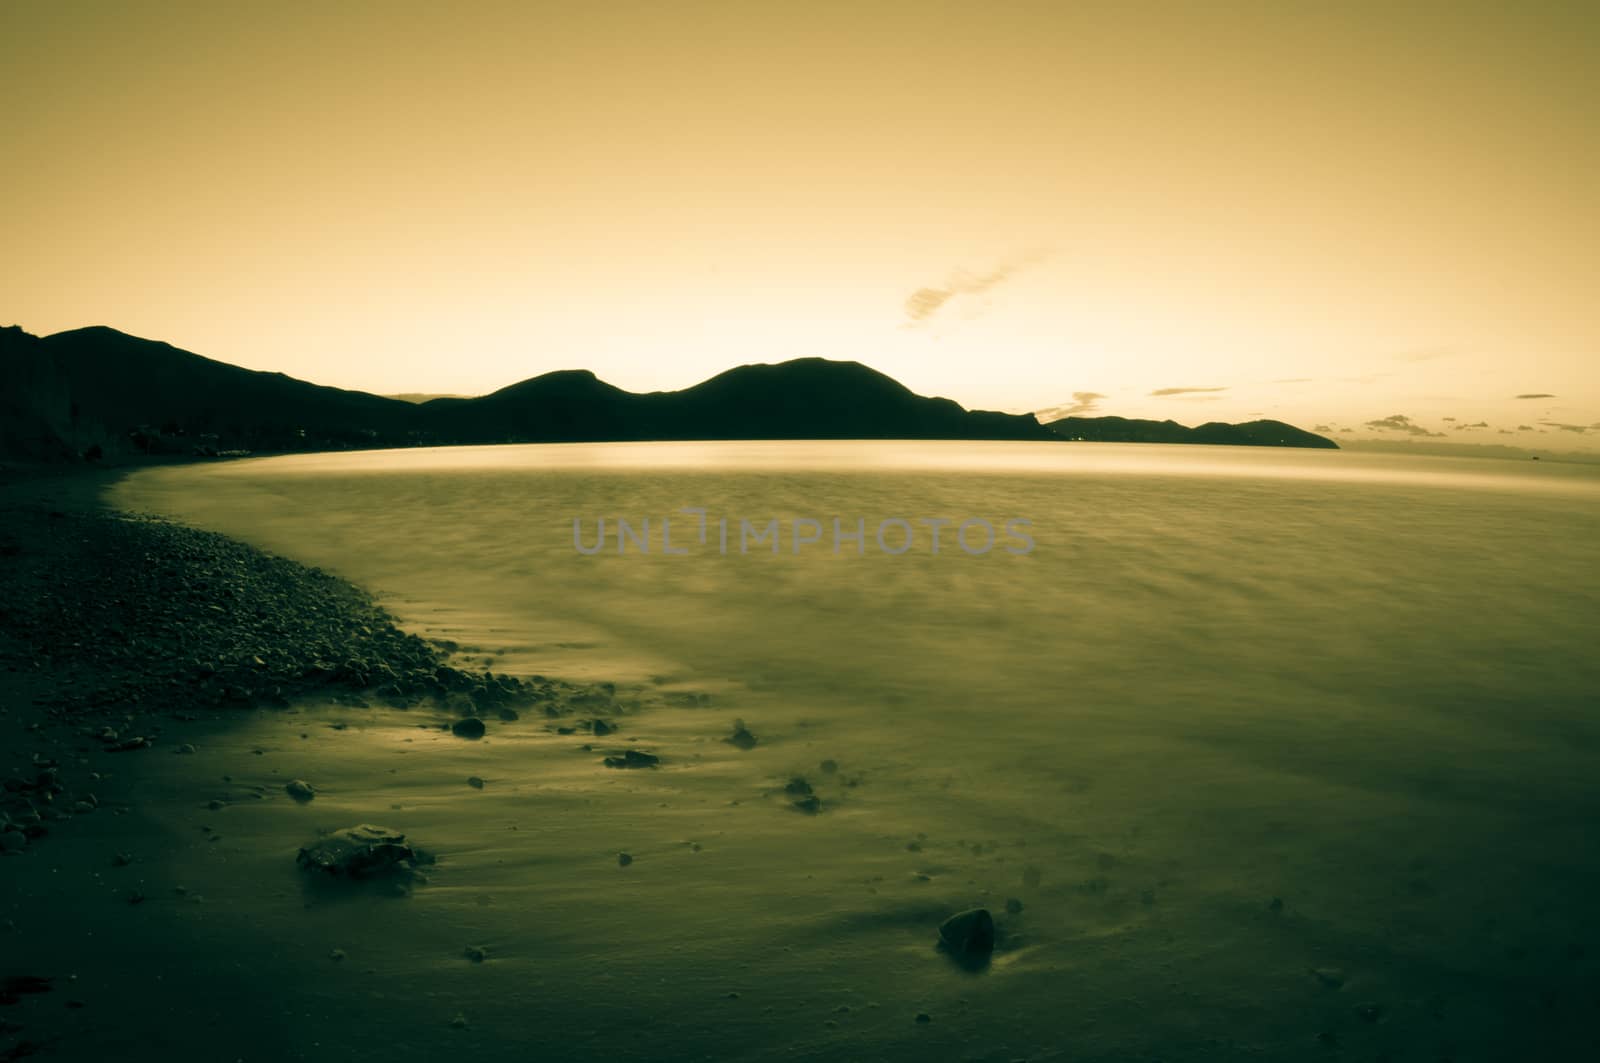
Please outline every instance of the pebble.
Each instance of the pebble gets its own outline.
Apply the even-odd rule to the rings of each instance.
[[[633,858],[628,852],[620,852],[618,855],[618,865],[624,867],[628,866],[633,862]]]
[[[605,757],[603,762],[605,766],[613,768],[641,768],[654,767],[659,764],[659,759],[656,755],[638,750],[629,749],[619,756],[615,755]]]
[[[292,799],[302,803],[312,801],[316,795],[316,789],[308,782],[301,779],[294,779],[285,785],[284,790]]]
[[[475,776],[470,776],[467,780],[468,785],[476,789],[483,789],[485,785],[484,781],[481,777]]]
[[[993,919],[988,910],[983,908],[975,908],[951,915],[939,928],[941,943],[956,959],[968,962],[980,962],[986,960],[993,951],[995,943],[995,929]]]
[[[455,721],[451,726],[452,733],[459,737],[471,739],[481,738],[486,732],[486,726],[482,720],[476,717],[469,717]]]
[[[487,956],[486,949],[481,946],[467,946],[464,950],[464,956],[472,962],[480,964],[484,962]]]

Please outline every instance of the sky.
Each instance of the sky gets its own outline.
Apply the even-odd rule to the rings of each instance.
[[[810,356],[860,360],[914,388],[974,407],[1205,420],[1271,417],[1362,437],[1600,447],[1600,8],[1592,3],[1200,3],[295,3],[249,4],[5,0],[0,6],[0,320],[42,334],[99,323],[237,364],[368,391],[479,394],[552,369],[584,368],[635,392],[684,387],[737,364]]]

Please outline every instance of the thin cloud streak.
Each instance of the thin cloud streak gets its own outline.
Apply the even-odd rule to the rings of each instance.
[[[972,276],[958,272],[942,287],[926,287],[915,290],[905,301],[904,309],[909,320],[904,327],[917,327],[933,317],[952,299],[958,296],[982,294],[1000,285],[1024,270],[1045,260],[1051,254],[1047,249],[1030,252],[1004,263],[988,273]]]

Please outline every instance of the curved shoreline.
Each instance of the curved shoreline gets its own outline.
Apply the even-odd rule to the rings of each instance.
[[[458,668],[447,662],[456,647],[403,631],[367,591],[329,574],[218,534],[162,519],[123,512],[106,503],[105,492],[126,470],[80,470],[12,477],[0,487],[0,731],[17,761],[3,768],[0,813],[1,852],[18,852],[49,832],[50,824],[94,809],[95,754],[129,752],[156,744],[165,719],[192,719],[200,713],[286,707],[293,701],[317,696],[360,709],[377,701],[394,707],[435,706],[451,717],[517,719],[518,711],[537,706],[548,716],[563,715],[566,700],[580,695],[587,706],[611,702],[612,690]]]

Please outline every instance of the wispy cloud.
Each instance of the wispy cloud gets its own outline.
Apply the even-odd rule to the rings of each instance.
[[[1587,425],[1580,425],[1546,421],[1542,421],[1539,423],[1562,431],[1583,434],[1587,432],[1591,426]]]
[[[1096,411],[1100,401],[1108,397],[1104,394],[1088,391],[1073,392],[1073,403],[1035,412],[1036,418],[1043,422]]]
[[[1226,387],[1169,387],[1154,390],[1148,393],[1152,397],[1164,397],[1221,392],[1229,389]]]
[[[1395,431],[1414,436],[1437,437],[1442,437],[1444,433],[1434,432],[1414,422],[1406,415],[1396,414],[1388,417],[1369,421],[1365,423],[1366,427],[1382,431]]]
[[[958,271],[941,287],[924,287],[916,290],[905,300],[904,309],[908,320],[905,327],[916,327],[931,319],[951,300],[958,296],[982,294],[1005,282],[1024,270],[1045,260],[1051,253],[1047,250],[1035,250],[1005,262],[989,272],[976,275]]]
[[[1556,395],[1548,393],[1525,393],[1514,396],[1515,399],[1524,400],[1541,399],[1556,398]]]

